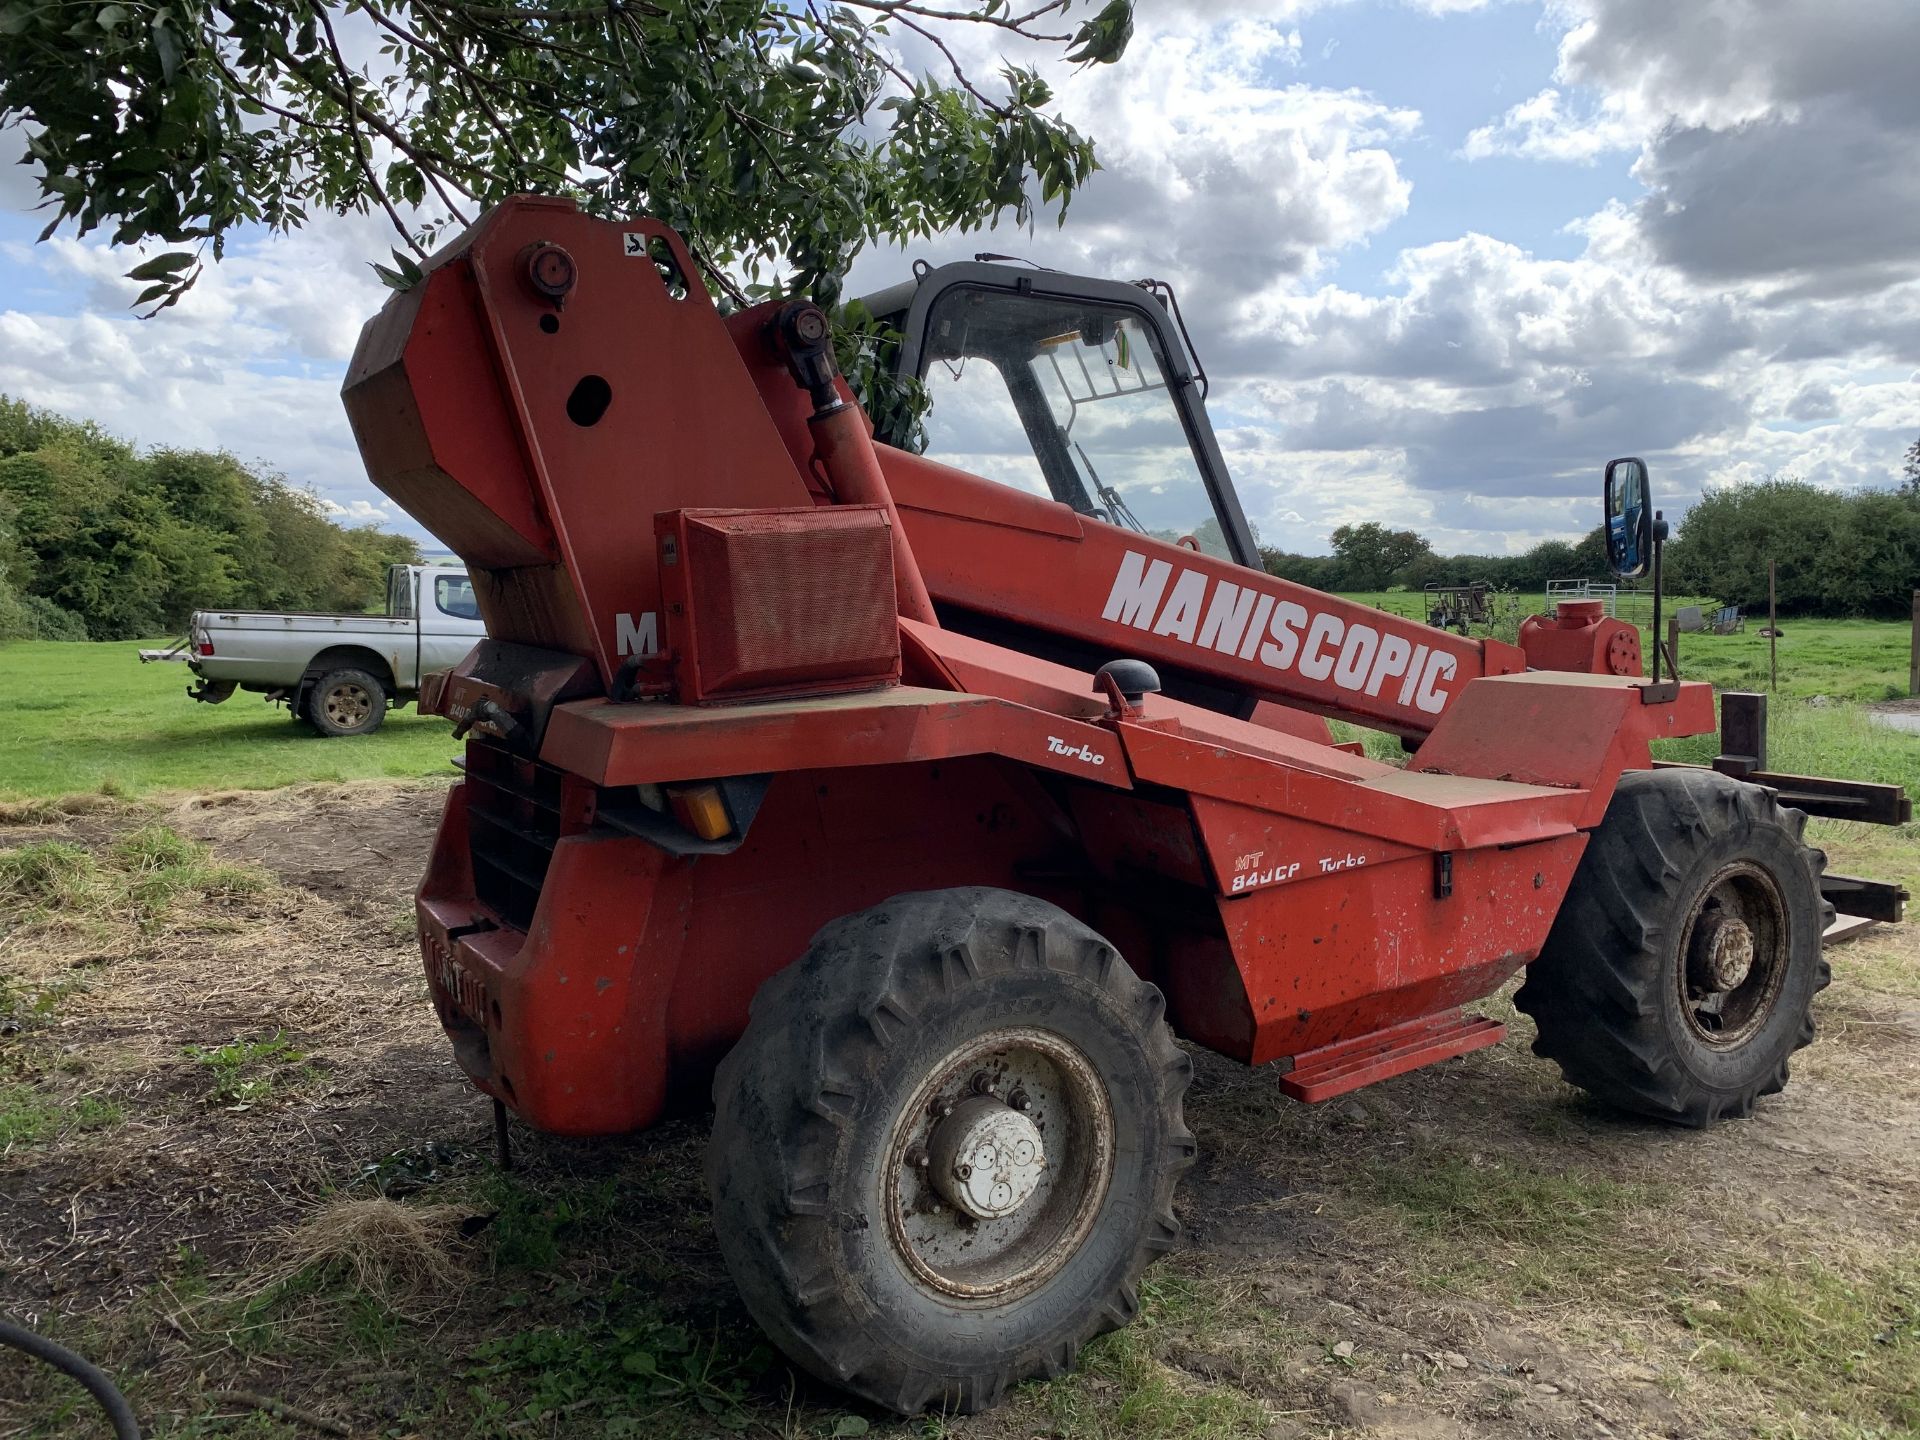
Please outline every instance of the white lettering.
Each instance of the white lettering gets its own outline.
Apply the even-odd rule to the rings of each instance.
[[[1296,861],[1285,865],[1277,865],[1264,870],[1250,870],[1233,876],[1229,883],[1229,893],[1237,893],[1287,881],[1293,878],[1302,868],[1301,862]]]
[[[1183,570],[1153,630],[1155,634],[1172,636],[1189,643],[1194,642],[1196,629],[1200,622],[1206,595],[1207,577],[1202,571]]]
[[[1438,682],[1451,679],[1457,671],[1457,663],[1454,657],[1443,652],[1436,651],[1429,657],[1422,676],[1420,688],[1414,702],[1419,709],[1428,713],[1439,713],[1445,706],[1446,692],[1437,688]]]
[[[1374,624],[1328,612],[1186,567],[1175,576],[1172,563],[1129,550],[1123,554],[1101,618],[1270,668],[1372,697],[1394,694],[1397,704],[1435,714],[1443,710],[1460,665],[1457,655]],[[657,617],[650,612],[638,618],[620,616],[620,654],[657,652]]]
[[[1277,643],[1262,645],[1259,654],[1260,660],[1272,668],[1284,670],[1292,666],[1301,641],[1297,630],[1307,622],[1308,613],[1302,605],[1288,601],[1278,601],[1274,606],[1270,632]]]
[[[1123,556],[1113,587],[1102,614],[1104,620],[1127,624],[1144,630],[1151,627],[1172,568],[1166,560],[1154,560],[1149,564],[1141,553],[1128,551]]]
[[[1379,633],[1368,625],[1356,623],[1348,628],[1333,674],[1335,684],[1345,689],[1360,689],[1379,645]]]
[[[1297,670],[1303,678],[1318,681],[1329,679],[1336,656],[1327,654],[1325,646],[1339,643],[1345,628],[1345,622],[1333,614],[1323,613],[1315,616],[1309,629]]]
[[[1094,750],[1084,742],[1076,746],[1058,737],[1048,736],[1048,749],[1050,753],[1074,758],[1096,767],[1104,765],[1107,756]]]
[[[1402,636],[1389,632],[1382,634],[1379,649],[1365,687],[1367,696],[1378,696],[1386,680],[1404,673],[1412,652],[1412,644]]]
[[[1272,595],[1260,594],[1253,618],[1247,628],[1245,641],[1239,651],[1239,658],[1250,660],[1254,659],[1266,627],[1268,617],[1276,602]]]
[[[1406,670],[1405,677],[1397,697],[1397,703],[1403,706],[1411,704],[1413,695],[1418,685],[1424,663],[1429,653],[1429,646],[1420,643],[1415,648]]]
[[[658,652],[658,621],[657,612],[650,611],[641,613],[637,621],[633,615],[624,612],[616,615],[617,649],[620,656],[648,656]]]
[[[1256,601],[1256,592],[1222,581],[1217,586],[1198,637],[1198,644],[1230,655],[1238,651]]]

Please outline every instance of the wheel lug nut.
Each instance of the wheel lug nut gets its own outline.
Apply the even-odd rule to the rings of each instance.
[[[972,1175],[972,1167],[968,1164],[962,1163],[957,1167],[956,1172],[959,1179],[963,1181],[969,1180]]]
[[[991,1076],[985,1070],[977,1073],[972,1077],[971,1087],[975,1094],[985,1095],[993,1093],[993,1084]]]
[[[922,1147],[914,1147],[908,1151],[906,1158],[909,1165],[916,1168],[924,1169],[930,1164],[927,1152]]]
[[[1013,1109],[1019,1112],[1028,1112],[1032,1107],[1032,1101],[1025,1091],[1016,1089],[1010,1096],[1008,1102]]]

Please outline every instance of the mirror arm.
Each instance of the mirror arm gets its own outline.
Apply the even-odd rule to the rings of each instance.
[[[1678,698],[1679,689],[1677,674],[1663,683],[1661,679],[1662,629],[1662,569],[1663,547],[1669,530],[1661,512],[1656,510],[1652,525],[1652,552],[1653,606],[1651,641],[1652,652],[1650,681],[1641,688],[1641,704],[1668,703]]]

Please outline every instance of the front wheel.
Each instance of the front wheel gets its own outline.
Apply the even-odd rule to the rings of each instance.
[[[1750,1113],[1757,1100],[1786,1086],[1790,1055],[1813,1038],[1812,998],[1830,979],[1821,939],[1831,912],[1818,887],[1825,856],[1802,842],[1805,814],[1781,807],[1766,790],[1708,771],[1670,769],[1625,774],[1589,843],[1545,945],[1514,1002],[1538,1024],[1535,1052],[1556,1061],[1570,1082],[1623,1109],[1694,1127]]]
[[[1019,1380],[1063,1373],[1089,1339],[1134,1317],[1139,1273],[1178,1238],[1171,1193],[1196,1152],[1181,1112],[1192,1064],[1170,1039],[1159,991],[1138,979],[1103,938],[1051,904],[1003,890],[972,888],[903,895],[823,928],[803,958],[761,987],[746,1031],[716,1077],[716,1119],[707,1165],[719,1245],[749,1310],[790,1358],[817,1376],[900,1413],[986,1409]]]

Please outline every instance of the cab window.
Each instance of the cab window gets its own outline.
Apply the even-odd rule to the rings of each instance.
[[[436,577],[434,589],[436,606],[444,613],[455,618],[471,620],[479,618],[477,602],[470,579],[464,576],[456,577]]]
[[[1064,504],[1103,521],[1174,542],[1190,539],[1208,553],[1231,559],[1226,539],[1168,386],[1166,358],[1141,312],[1122,305],[957,286],[937,299],[928,317],[924,377],[932,405],[926,424],[929,456]]]

